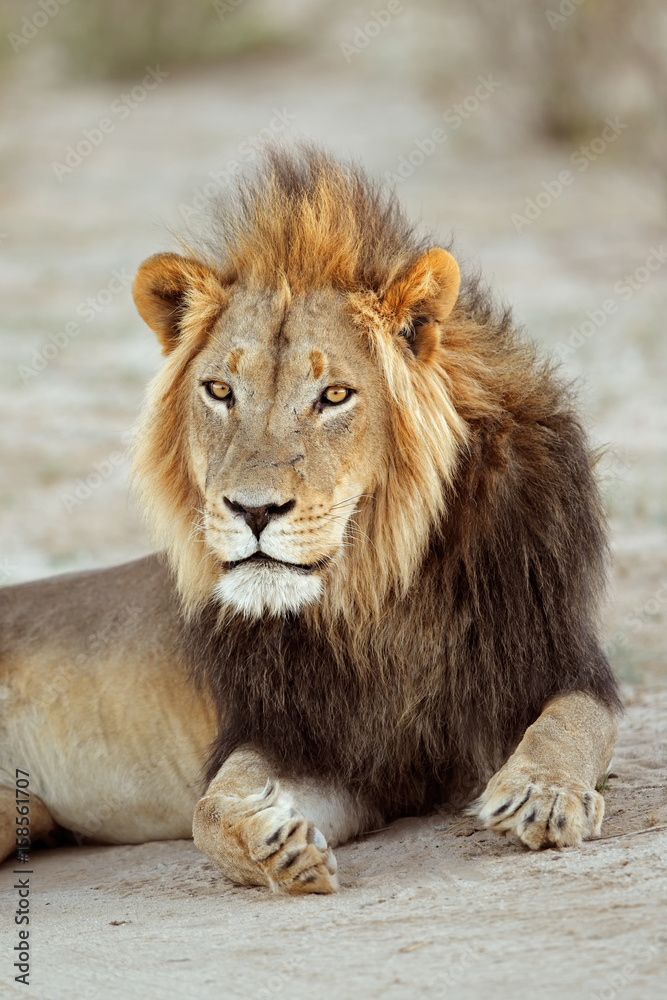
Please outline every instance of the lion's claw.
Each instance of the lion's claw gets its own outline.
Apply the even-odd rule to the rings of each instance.
[[[599,835],[604,811],[604,800],[599,793],[570,777],[535,765],[530,762],[512,759],[490,780],[484,792],[470,809],[481,821],[486,828],[520,842],[534,850],[546,847],[561,847],[580,846],[582,841]]]

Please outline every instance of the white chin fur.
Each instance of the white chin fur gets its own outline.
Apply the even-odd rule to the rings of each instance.
[[[231,607],[248,618],[258,618],[266,614],[278,616],[291,612],[298,612],[306,605],[316,602],[322,594],[322,582],[319,575],[307,574],[281,566],[266,566],[251,564],[242,564],[226,572],[217,583],[214,592],[215,597],[223,604]]]

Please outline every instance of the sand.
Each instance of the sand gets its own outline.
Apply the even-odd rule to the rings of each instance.
[[[3,996],[59,1000],[105,1000],[113,998],[270,998],[458,998],[503,997],[525,1000],[560,998],[646,1000],[663,996],[667,957],[667,827],[667,751],[663,734],[667,694],[635,697],[624,718],[608,790],[602,838],[580,848],[532,853],[479,829],[467,817],[444,809],[428,817],[404,819],[337,850],[341,890],[334,897],[279,898],[265,889],[239,887],[228,882],[188,840],[123,847],[67,847],[33,853],[31,868],[31,990],[12,985]],[[5,961],[13,942],[4,925],[0,941],[0,953]],[[11,870],[2,866],[3,892],[11,899]]]

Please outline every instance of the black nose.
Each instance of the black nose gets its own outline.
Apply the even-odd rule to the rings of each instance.
[[[272,518],[288,513],[295,505],[294,498],[282,504],[271,504],[260,506],[251,506],[235,502],[225,497],[224,502],[229,509],[236,513],[241,514],[257,539],[259,539],[261,533]]]

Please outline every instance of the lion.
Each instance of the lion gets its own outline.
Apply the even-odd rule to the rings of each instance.
[[[335,846],[399,817],[424,813],[445,801],[467,804],[482,826],[529,848],[576,846],[600,833],[605,803],[595,785],[609,767],[621,708],[615,680],[599,644],[598,617],[607,560],[607,535],[590,450],[569,390],[554,369],[514,328],[509,311],[498,312],[478,277],[462,275],[450,248],[416,231],[395,198],[356,166],[304,146],[267,150],[260,166],[211,208],[208,235],[143,262],[133,283],[137,310],[161,343],[165,364],[150,387],[136,438],[134,474],[159,551],[129,564],[10,587],[2,591],[2,858],[15,850],[18,770],[29,784],[30,810],[19,829],[35,842],[60,829],[106,844],[191,837],[225,877],[287,894],[337,891]]]

